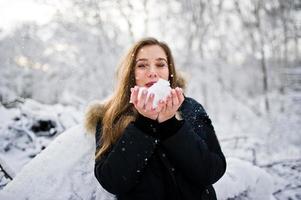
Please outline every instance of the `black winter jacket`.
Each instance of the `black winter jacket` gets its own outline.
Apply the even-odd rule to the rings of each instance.
[[[212,184],[221,178],[226,169],[226,162],[213,128],[211,121],[202,106],[192,98],[185,97],[185,99],[179,110],[183,119],[179,121],[174,118],[160,124],[152,120],[139,116],[135,123],[130,123],[120,138],[107,153],[95,162],[95,176],[104,189],[113,194],[115,194],[118,200],[163,200],[167,199],[178,200],[185,200],[216,199],[216,195]],[[98,122],[96,133],[97,148],[99,148],[99,140],[101,133],[101,126]]]

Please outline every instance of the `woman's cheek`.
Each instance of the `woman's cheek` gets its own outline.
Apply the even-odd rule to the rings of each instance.
[[[165,69],[161,71],[160,76],[162,78],[166,80],[168,80],[169,74],[169,70],[167,69]]]
[[[136,85],[140,86],[143,85],[142,83],[145,78],[144,77],[144,72],[139,70],[137,70],[135,74],[136,74],[135,78],[136,82]]]

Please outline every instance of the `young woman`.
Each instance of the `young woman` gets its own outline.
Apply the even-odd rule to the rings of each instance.
[[[92,105],[88,110],[86,117],[86,128],[90,131],[96,131],[96,145],[95,176],[103,188],[115,195],[118,200],[157,200],[170,199],[174,200],[217,199],[212,184],[221,178],[226,169],[226,162],[210,119],[201,104],[191,98],[184,96],[183,92],[184,82],[182,78],[178,77],[170,49],[166,44],[153,38],[146,38],[134,44],[121,64],[118,73],[118,84],[114,94],[105,103]],[[155,109],[153,106],[154,94],[148,94],[146,89],[138,96],[139,91],[142,87],[146,88],[157,82],[160,78],[169,81],[172,89],[168,97],[160,101]]]

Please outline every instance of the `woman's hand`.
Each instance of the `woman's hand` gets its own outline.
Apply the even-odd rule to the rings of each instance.
[[[159,101],[159,104],[163,103],[163,107],[161,108],[157,119],[159,123],[163,122],[173,117],[176,113],[179,108],[183,102],[184,101],[184,97],[182,89],[177,87],[177,88],[171,90],[171,92],[168,96],[165,103],[161,101]]]
[[[181,88],[178,88],[172,89],[170,95],[165,99],[167,100],[160,100],[156,109],[152,108],[154,98],[154,94],[150,94],[148,100],[147,97],[147,89],[143,89],[142,93],[139,99],[138,100],[139,88],[140,87],[136,86],[135,87],[131,89],[130,103],[134,103],[133,104],[139,113],[144,116],[151,119],[156,120],[160,123],[165,121],[173,117],[183,102],[184,100],[183,92]]]
[[[145,117],[155,120],[157,120],[158,116],[160,112],[163,108],[164,106],[164,102],[159,102],[157,108],[155,109],[152,107],[154,98],[154,94],[150,94],[148,100],[147,97],[147,89],[143,89],[142,93],[139,99],[138,100],[139,89],[141,89],[137,86],[133,87],[135,88],[131,88],[130,104],[131,103],[132,103],[139,113]]]

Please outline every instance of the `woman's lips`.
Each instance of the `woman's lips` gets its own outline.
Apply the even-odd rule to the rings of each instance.
[[[147,87],[150,87],[155,83],[157,82],[150,82],[144,85]]]

